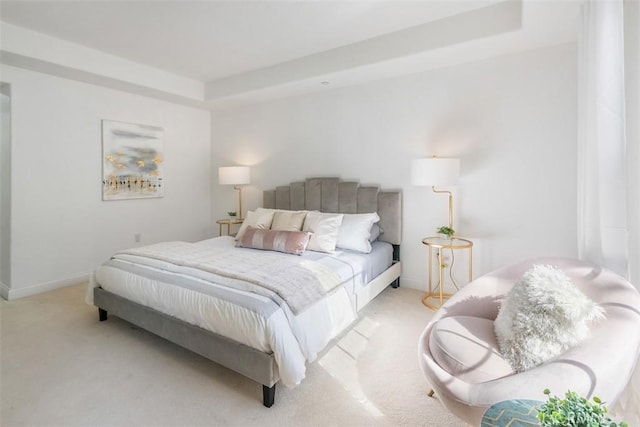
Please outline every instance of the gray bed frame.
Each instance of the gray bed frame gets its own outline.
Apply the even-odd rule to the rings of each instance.
[[[379,239],[392,244],[394,249],[394,264],[355,296],[354,305],[358,311],[389,285],[398,288],[401,269],[400,252],[402,213],[401,191],[381,191],[377,186],[362,186],[355,182],[343,182],[336,178],[311,178],[303,181],[263,192],[263,206],[268,208],[346,213],[362,213],[377,212],[381,219],[379,223],[383,232]],[[263,404],[267,407],[274,405],[276,384],[280,378],[273,354],[263,352],[134,302],[109,292],[97,286],[94,290],[94,305],[98,307],[100,321],[106,321],[109,313],[118,317],[241,374],[263,385]]]

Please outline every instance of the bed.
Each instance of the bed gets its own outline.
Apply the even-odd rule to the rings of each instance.
[[[349,328],[357,318],[357,313],[388,286],[398,287],[401,269],[400,256],[402,203],[400,191],[382,191],[376,186],[363,186],[355,182],[344,182],[336,178],[311,178],[263,192],[263,208],[249,212],[237,238],[223,236],[198,242],[167,242],[121,251],[95,270],[87,292],[87,302],[98,307],[100,321],[107,320],[109,313],[160,336],[262,384],[264,405],[270,408],[274,403],[277,382],[293,387],[304,379],[305,369],[330,342]],[[337,218],[341,221],[339,239],[333,241],[336,250],[322,250],[326,245],[321,225]],[[353,244],[352,231],[367,229],[367,250],[360,248],[361,236]],[[302,216],[306,221],[296,229],[275,226],[284,219],[289,222]],[[299,250],[279,243],[299,240],[310,250]],[[312,215],[323,220],[315,223],[318,229],[304,230],[312,221]],[[272,215],[267,227],[257,224],[264,215]],[[264,250],[267,241],[274,246]]]

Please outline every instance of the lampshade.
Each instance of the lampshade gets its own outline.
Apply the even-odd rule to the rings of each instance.
[[[411,170],[411,179],[413,185],[446,187],[456,185],[458,181],[460,166],[460,160],[451,158],[440,158],[435,157],[431,158],[426,158],[416,159],[412,161]]]
[[[250,168],[245,166],[231,166],[229,167],[219,167],[218,172],[218,180],[220,185],[233,185],[250,184]]]

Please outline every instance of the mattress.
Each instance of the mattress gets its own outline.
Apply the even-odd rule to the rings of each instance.
[[[343,280],[342,284],[346,287],[349,294],[354,294],[391,266],[393,262],[393,248],[391,244],[378,241],[372,243],[372,251],[368,254],[345,250],[338,249],[334,254],[330,254],[312,251],[306,251],[300,256],[303,258],[324,263],[339,274]],[[212,247],[229,248],[235,247],[235,241],[233,237],[223,236],[202,241],[198,243]],[[235,248],[235,250],[242,251],[252,251],[252,249],[240,248]],[[334,262],[336,260],[341,262]]]
[[[313,361],[327,344],[355,320],[357,316],[353,302],[353,295],[392,264],[392,246],[382,242],[374,242],[371,254],[362,254],[349,251],[340,251],[330,254],[307,251],[301,256],[301,260],[317,263],[332,270],[339,278],[340,284],[325,297],[297,315],[272,292],[235,281],[225,280],[209,273],[175,265],[161,260],[144,259],[138,256],[123,254],[116,256],[96,270],[90,283],[86,301],[92,305],[93,287],[99,286],[110,292],[226,337],[266,353],[273,353],[283,384],[290,387],[297,385],[305,377],[306,363]],[[199,242],[199,246],[255,254],[255,249],[236,248],[233,238],[224,236]]]

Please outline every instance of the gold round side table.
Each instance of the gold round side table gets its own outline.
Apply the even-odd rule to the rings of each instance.
[[[422,298],[422,302],[425,306],[434,311],[441,307],[445,299],[450,297],[453,294],[444,292],[444,281],[443,272],[446,267],[443,263],[443,256],[442,251],[448,249],[452,251],[468,249],[468,271],[469,283],[472,279],[472,262],[473,242],[467,239],[453,236],[450,240],[438,236],[423,238],[421,242],[429,248],[429,256],[428,291]],[[436,256],[438,264],[438,284],[433,286],[433,249],[436,249]],[[452,276],[451,274],[451,280],[456,289],[460,289]],[[438,305],[434,304],[431,300],[435,300]],[[449,269],[453,268],[450,264]]]
[[[238,225],[243,223],[245,219],[221,219],[216,221],[216,222],[219,226],[219,235],[222,236],[223,225],[226,225],[226,233],[227,235],[231,235],[231,226],[234,225]]]

